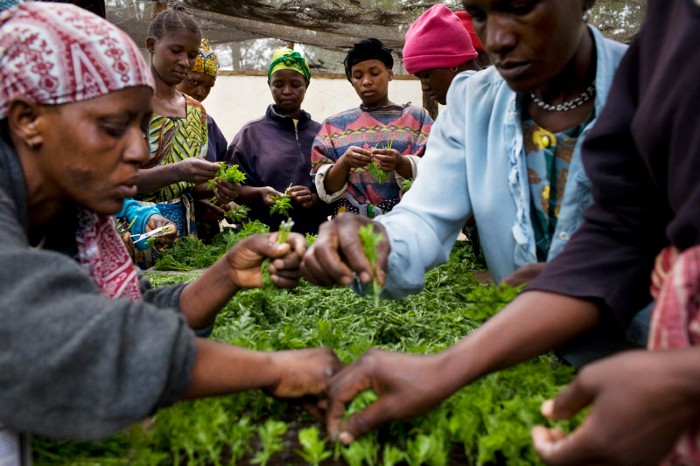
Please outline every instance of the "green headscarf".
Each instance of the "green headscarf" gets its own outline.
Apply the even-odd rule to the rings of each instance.
[[[272,60],[268,68],[268,80],[270,80],[272,74],[277,71],[285,69],[288,69],[296,71],[304,76],[307,81],[310,81],[311,75],[309,68],[304,58],[297,52],[291,49],[282,48],[277,50],[273,53]]]

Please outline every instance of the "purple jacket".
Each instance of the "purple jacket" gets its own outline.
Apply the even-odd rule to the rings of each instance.
[[[311,149],[313,141],[320,128],[320,124],[312,119],[308,113],[302,110],[296,128],[291,117],[279,115],[271,104],[263,117],[249,122],[239,131],[230,144],[226,155],[226,162],[230,164],[236,163],[247,176],[245,185],[256,187],[270,186],[283,193],[290,185],[302,185],[308,187],[314,194],[316,190],[311,173]],[[329,210],[328,204],[321,202],[307,209],[293,202],[293,210],[290,217],[296,222],[292,230],[303,233],[317,233],[319,224],[326,220]],[[259,202],[248,204],[251,210],[249,217],[252,220],[256,219],[270,226],[273,231],[279,227],[280,222],[286,219],[279,215],[269,216],[269,207]]]

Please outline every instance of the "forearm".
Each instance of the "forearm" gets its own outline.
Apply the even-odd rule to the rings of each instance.
[[[406,179],[410,179],[413,178],[413,173],[411,164],[407,156],[399,156],[399,162],[395,171],[397,174]]]
[[[331,194],[341,190],[347,181],[350,174],[350,170],[340,158],[329,171],[324,179],[324,185],[327,192]]]
[[[279,376],[271,353],[257,352],[234,346],[201,339],[197,339],[197,345],[196,356],[191,378],[191,385],[184,395],[184,398],[195,398],[220,395],[256,388],[264,388],[273,386],[278,382]]]
[[[145,169],[140,169],[138,173],[136,183],[139,193],[144,193],[156,191],[177,182],[181,181],[181,177],[178,171],[177,164],[168,164]]]
[[[261,200],[260,188],[251,186],[242,185],[240,191],[237,202],[247,204],[258,202]]]
[[[533,291],[524,293],[479,328],[456,344],[439,355],[444,374],[451,374],[449,379],[445,381],[445,390],[451,393],[461,387],[485,375],[516,364],[556,348],[595,326],[600,317],[598,307],[592,302],[551,293]]]
[[[223,308],[238,290],[231,279],[228,267],[225,261],[221,259],[204,271],[198,278],[187,285],[180,296],[180,311],[185,317],[191,328],[198,329],[203,328],[211,324],[219,311]]]

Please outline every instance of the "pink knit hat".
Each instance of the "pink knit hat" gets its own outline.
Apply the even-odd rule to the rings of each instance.
[[[458,17],[445,4],[436,4],[423,13],[409,28],[405,36],[405,44],[403,48],[403,60],[404,66],[409,73],[414,74],[430,69],[455,67],[475,58],[478,56],[467,31]]]
[[[484,47],[479,38],[475,32],[473,26],[473,19],[465,10],[460,10],[455,12],[455,13],[461,21],[464,26],[467,30],[470,36],[473,45],[477,52],[484,51]]]

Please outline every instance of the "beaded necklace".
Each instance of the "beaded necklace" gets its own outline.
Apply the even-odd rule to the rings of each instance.
[[[570,110],[580,106],[592,98],[595,95],[596,85],[594,80],[587,89],[583,91],[580,95],[573,99],[556,105],[549,104],[538,98],[533,91],[530,91],[530,97],[536,105],[544,110],[549,111],[561,112]]]

